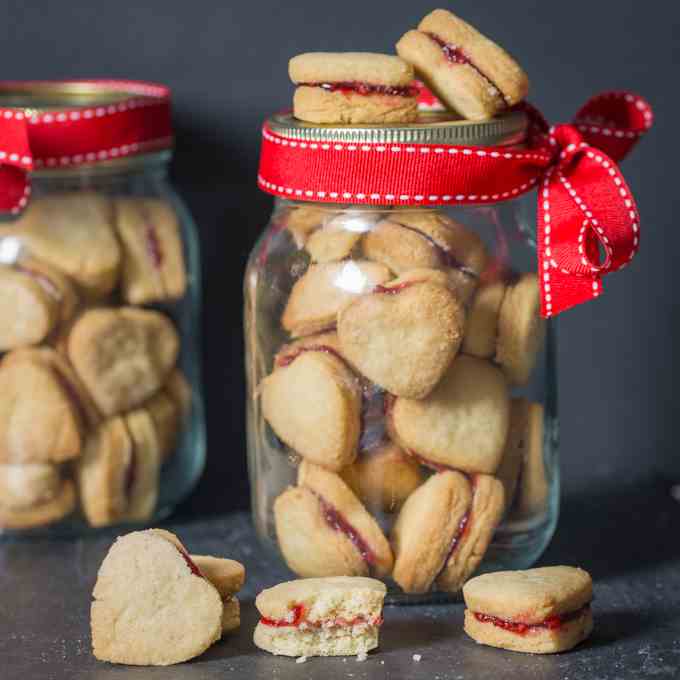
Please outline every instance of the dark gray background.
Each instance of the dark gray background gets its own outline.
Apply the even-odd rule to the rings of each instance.
[[[560,321],[560,398],[562,421],[562,456],[565,481],[564,520],[580,527],[581,551],[589,552],[606,532],[638,528],[633,551],[652,561],[680,548],[648,538],[645,527],[676,515],[673,527],[677,538],[679,506],[670,501],[669,487],[680,480],[680,462],[675,435],[680,414],[674,391],[680,327],[677,317],[675,269],[680,204],[677,171],[679,27],[677,3],[588,0],[486,1],[461,0],[450,6],[511,50],[532,77],[532,98],[552,121],[567,120],[587,97],[606,88],[630,88],[649,98],[657,113],[656,126],[624,165],[624,172],[637,197],[643,219],[642,251],[629,269],[606,280],[604,297],[565,314]],[[399,36],[433,6],[427,3],[368,0],[318,1],[182,2],[101,2],[70,0],[63,2],[2,2],[0,33],[1,72],[6,78],[41,78],[114,76],[163,81],[173,87],[178,146],[172,175],[199,223],[204,253],[205,315],[203,323],[209,427],[209,464],[198,493],[184,506],[184,513],[221,512],[248,504],[244,441],[241,318],[241,280],[246,257],[269,212],[271,200],[255,188],[260,123],[268,113],[288,106],[292,92],[285,65],[296,52],[315,50],[391,51]],[[624,544],[612,557],[632,561],[630,544]]]

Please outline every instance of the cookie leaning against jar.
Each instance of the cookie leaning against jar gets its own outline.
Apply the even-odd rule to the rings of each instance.
[[[289,76],[297,87],[293,101],[295,118],[313,123],[334,124],[406,123],[415,121],[417,114],[417,90],[413,83],[414,73],[411,65],[396,56],[368,53],[302,53],[289,61]]]
[[[415,67],[416,73],[442,102],[465,118],[472,120],[481,120],[490,118],[522,101],[528,93],[529,83],[527,75],[509,54],[470,25],[449,11],[438,9],[424,17],[416,30],[408,31],[396,45],[397,54]]]
[[[5,233],[16,237],[32,256],[51,265],[72,278],[88,300],[98,300],[112,292],[118,281],[120,271],[121,253],[113,222],[113,205],[111,199],[101,194],[85,191],[39,197],[31,200],[25,212]]]
[[[166,202],[155,199],[141,198],[117,198],[115,202],[115,225],[122,249],[121,286],[124,299],[128,304],[139,305],[177,300],[185,295],[187,283],[183,249],[178,218],[173,207]]]

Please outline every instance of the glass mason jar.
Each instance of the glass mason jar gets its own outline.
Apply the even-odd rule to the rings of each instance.
[[[388,582],[392,601],[419,601],[449,597],[475,572],[490,570],[527,568],[541,555],[555,530],[559,503],[555,346],[554,328],[540,319],[534,231],[518,199],[493,204],[427,208],[316,203],[277,199],[272,219],[253,250],[245,277],[245,330],[248,389],[248,449],[254,522],[259,536],[300,577],[371,574]],[[437,122],[400,128],[401,142],[417,141],[430,129],[441,138],[465,139],[467,143],[519,146],[527,123],[520,113],[486,123]],[[315,139],[334,139],[340,128],[317,128],[309,134]],[[293,135],[295,122],[275,117],[269,124]]]
[[[41,168],[32,173],[32,194],[22,215],[0,222],[0,354],[0,533],[7,535],[51,532],[71,534],[112,525],[128,524],[147,525],[165,516],[193,489],[205,465],[205,433],[200,374],[200,259],[196,226],[166,177],[172,150],[166,148],[104,162]],[[23,87],[20,93],[0,93],[0,104],[30,111],[73,111],[73,107],[116,105],[137,93],[79,84],[42,84],[38,92]]]

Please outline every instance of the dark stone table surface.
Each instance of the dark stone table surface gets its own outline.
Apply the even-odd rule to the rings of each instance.
[[[166,525],[178,533],[191,552],[223,554],[245,562],[249,580],[242,594],[242,629],[191,662],[163,669],[118,666],[97,662],[90,652],[89,605],[97,570],[115,534],[105,534],[74,540],[37,540],[0,543],[0,679],[5,680],[130,680],[160,678],[167,680],[247,678],[302,679],[312,678],[362,680],[408,678],[414,680],[609,680],[680,678],[680,503],[673,499],[667,484],[651,481],[632,495],[621,487],[622,496],[589,494],[565,502],[560,530],[541,563],[579,564],[590,570],[595,579],[595,632],[590,640],[572,652],[549,656],[529,656],[475,645],[462,631],[463,604],[396,606],[386,608],[380,648],[361,663],[354,658],[310,659],[304,664],[258,651],[252,643],[252,631],[258,617],[252,601],[258,590],[289,577],[256,543],[247,513],[238,513],[218,518],[177,520]]]

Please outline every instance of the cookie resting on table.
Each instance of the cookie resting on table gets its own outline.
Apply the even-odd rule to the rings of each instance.
[[[594,625],[590,604],[592,599],[592,581],[590,575],[582,569],[566,566],[555,566],[516,571],[508,571],[485,574],[470,580],[463,588],[465,604],[465,632],[478,643],[515,651],[540,654],[561,652],[572,648],[589,636]]]
[[[257,596],[255,604],[261,616],[254,633],[254,642],[257,647],[273,654],[299,657],[360,655],[365,654],[378,646],[379,630],[382,623],[382,610],[386,589],[384,584],[374,579],[358,577],[337,577],[333,578],[314,578],[285,582],[263,591]]]

